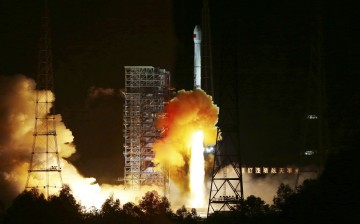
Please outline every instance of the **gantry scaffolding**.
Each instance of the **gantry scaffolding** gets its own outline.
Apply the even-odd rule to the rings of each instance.
[[[139,190],[142,186],[149,185],[155,185],[163,187],[165,195],[168,188],[168,177],[165,171],[160,171],[154,170],[154,165],[152,161],[154,157],[154,153],[152,150],[154,142],[161,137],[162,131],[157,129],[155,125],[156,118],[163,115],[164,104],[170,99],[170,73],[164,69],[155,68],[151,66],[125,66],[125,89],[124,93],[125,97],[124,112],[124,155],[125,159],[124,176],[124,183],[126,187],[135,190]]]

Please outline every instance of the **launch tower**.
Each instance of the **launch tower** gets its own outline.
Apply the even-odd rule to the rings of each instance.
[[[300,154],[300,160],[299,165],[307,168],[302,170],[302,172],[320,172],[323,167],[324,167],[325,161],[329,152],[329,143],[326,112],[326,104],[325,75],[323,57],[323,25],[322,6],[320,2],[315,3],[315,12],[313,26],[313,34],[311,40],[310,51],[310,55],[307,92],[306,101],[306,113],[304,117],[303,149]],[[299,176],[302,174],[299,172],[296,181],[295,186],[299,185]]]
[[[237,34],[238,30],[236,18],[237,11],[233,4],[224,1],[222,10],[228,12],[225,16],[221,18],[222,26],[217,28],[221,34],[219,46],[222,46],[217,55],[220,61],[217,74],[217,78],[218,89],[215,89],[215,101],[220,109],[218,126],[221,133],[221,141],[218,136],[214,154],[214,165],[211,177],[211,182],[207,215],[209,216],[212,213],[230,211],[240,204],[243,199],[243,186],[242,177],[241,160],[239,121],[239,106],[238,73],[237,40],[238,42]]]
[[[52,62],[51,44],[49,22],[49,12],[47,2],[45,0],[45,7],[43,16],[41,18],[41,33],[39,41],[39,52],[38,71],[36,91],[35,119],[35,123],[33,135],[33,141],[31,157],[25,189],[37,188],[39,191],[44,193],[46,197],[59,191],[63,185],[57,140],[56,123],[54,104],[54,83]]]
[[[155,185],[163,187],[165,195],[168,189],[168,177],[165,171],[155,171],[153,162],[154,152],[152,151],[153,143],[161,137],[162,131],[155,128],[155,123],[156,117],[161,115],[165,104],[169,98],[170,94],[170,73],[164,69],[155,68],[151,66],[125,66],[125,89],[124,93],[125,97],[124,112],[124,155],[125,159],[124,176],[124,182],[126,187],[131,189],[138,190],[143,186],[148,185]]]

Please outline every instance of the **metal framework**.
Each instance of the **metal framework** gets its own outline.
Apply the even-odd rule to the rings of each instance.
[[[155,140],[161,137],[162,131],[157,129],[154,122],[157,116],[162,116],[164,105],[169,98],[170,88],[170,73],[164,69],[155,68],[151,66],[125,66],[125,87],[124,121],[124,155],[125,159],[124,176],[124,183],[126,187],[135,190],[139,190],[142,186],[149,185],[156,185],[164,188],[164,193],[167,192],[169,181],[165,171],[155,171],[153,162],[154,154],[152,150],[153,144]]]
[[[41,18],[41,33],[39,43],[39,51],[38,72],[36,92],[35,119],[35,123],[33,135],[33,143],[29,169],[25,189],[29,189],[36,188],[44,194],[48,199],[49,195],[57,193],[61,189],[63,185],[57,140],[55,111],[54,106],[54,102],[55,98],[53,94],[54,90],[54,83],[52,62],[51,44],[49,22],[49,12],[47,2],[45,0],[45,8],[43,16]]]
[[[211,181],[209,200],[207,215],[216,212],[231,211],[235,209],[240,203],[243,198],[242,181],[242,170],[238,161],[238,154],[230,154],[224,153],[221,140],[218,139],[214,154],[214,164],[212,172]]]
[[[219,28],[222,35],[220,39],[222,48],[221,48],[218,56],[220,62],[217,81],[219,88],[215,96],[216,104],[220,106],[219,121],[218,125],[221,131],[221,140],[218,139],[214,156],[214,165],[212,173],[207,216],[216,212],[224,212],[232,210],[242,202],[243,198],[243,187],[240,142],[239,119],[239,97],[238,82],[237,31],[236,8],[230,3],[224,1],[223,10],[228,12],[221,20],[221,26]]]
[[[300,154],[300,165],[307,168],[298,173],[295,183],[296,187],[299,183],[299,178],[302,172],[320,172],[324,165],[327,155],[329,152],[329,142],[327,129],[326,110],[326,92],[324,84],[325,82],[325,73],[323,65],[323,21],[320,2],[315,5],[316,9],[316,17],[314,33],[310,49],[310,63],[308,77],[307,96],[305,122],[304,129],[303,150]]]

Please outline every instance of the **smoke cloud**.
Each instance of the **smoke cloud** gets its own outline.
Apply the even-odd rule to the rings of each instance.
[[[298,175],[296,173],[288,174],[270,174],[262,175],[243,173],[242,180],[243,178],[244,198],[253,195],[260,198],[270,205],[273,204],[273,199],[276,195],[276,193],[281,183],[289,185],[293,189],[295,189],[296,180]],[[302,184],[304,180],[309,179],[316,179],[320,173],[314,172],[307,172],[305,173],[301,173],[298,180],[298,186]],[[231,166],[226,166],[228,167],[222,169],[226,169],[226,173],[228,178],[238,178],[238,177],[234,170]],[[233,196],[233,193],[229,186],[227,189],[227,195]],[[223,171],[224,170],[220,170],[218,175],[222,175]],[[230,181],[234,186],[236,185],[235,181]]]
[[[180,195],[189,192],[189,179],[188,174],[190,154],[190,148],[193,135],[196,131],[202,130],[204,134],[204,146],[213,145],[216,143],[216,134],[217,130],[215,126],[218,120],[218,116],[219,110],[217,106],[213,104],[211,96],[208,96],[202,89],[195,89],[197,90],[190,91],[180,90],[177,94],[175,98],[173,98],[165,108],[165,115],[160,117],[157,121],[157,127],[165,130],[164,138],[155,142],[153,149],[155,153],[155,157],[154,161],[158,168],[163,168],[169,172],[171,181],[178,187]]]
[[[88,95],[89,98],[92,99],[104,96],[112,96],[117,94],[117,91],[115,89],[109,88],[104,88],[92,86],[92,87],[89,88]]]
[[[0,197],[6,202],[10,201],[13,197],[24,189],[28,166],[27,164],[30,160],[30,156],[32,141],[32,133],[34,125],[35,82],[21,75],[18,75],[11,78],[0,76],[0,160],[0,186],[2,190],[0,192]]]
[[[0,199],[8,206],[12,199],[24,190],[27,177],[33,140],[33,134],[35,119],[36,83],[22,74],[10,77],[0,76],[0,183]],[[189,137],[185,132],[193,131],[197,127],[203,129],[206,144],[213,144],[216,133],[214,126],[217,121],[218,109],[212,105],[211,98],[202,91],[186,92],[181,90],[177,97],[171,102],[167,108],[168,117],[159,121],[158,126],[167,128],[165,141],[157,142],[157,160],[168,164],[175,163],[172,175],[174,185],[179,185],[181,179],[179,173],[184,173],[183,169],[188,160],[188,142],[181,142],[182,137]],[[160,188],[153,186],[144,187],[139,191],[124,190],[124,185],[98,184],[96,179],[92,177],[85,177],[79,173],[77,168],[68,159],[76,153],[76,149],[73,143],[74,138],[71,132],[62,121],[61,115],[57,114],[56,118],[57,140],[64,183],[69,185],[76,199],[87,208],[94,206],[99,208],[109,195],[113,195],[123,203],[130,202],[137,202],[147,191],[154,190],[162,192]],[[106,96],[122,95],[117,90],[93,87],[89,89],[88,100],[96,100]],[[160,146],[169,146],[175,144],[172,151],[176,159],[176,154],[180,155],[179,159],[165,160],[161,153],[167,153]],[[180,206],[184,204],[184,198],[176,197],[171,197],[172,203]],[[178,190],[172,187],[172,192]]]
[[[273,199],[276,195],[276,193],[281,183],[289,185],[293,189],[295,189],[295,185],[297,176],[297,174],[292,174],[286,175],[288,174],[280,175],[282,174],[275,175],[269,174],[265,176],[259,177],[253,176],[250,174],[244,174],[243,177],[244,191],[245,197],[252,195],[259,197],[263,200],[268,204],[273,204]],[[302,184],[304,180],[309,179],[315,179],[318,177],[318,173],[308,172],[310,173],[304,173],[299,176],[298,185]]]
[[[0,183],[1,187],[0,198],[7,202],[24,190],[29,166],[30,157],[32,148],[35,111],[35,102],[36,98],[35,85],[34,81],[22,75],[18,75],[11,77],[0,76],[0,135]],[[64,159],[70,157],[76,151],[74,145],[72,144],[73,138],[71,131],[67,129],[61,119],[61,115],[56,115],[58,136],[57,138],[60,155],[65,168],[70,165]]]
[[[154,162],[161,168],[169,169],[172,187],[170,199],[173,205],[180,206],[186,203],[183,196],[189,192],[188,166],[192,133],[200,129],[204,132],[204,145],[214,145],[216,140],[216,126],[219,110],[213,103],[211,97],[201,90],[187,91],[182,90],[178,92],[177,96],[169,102],[165,109],[166,116],[160,116],[157,122],[157,127],[165,129],[164,138],[158,141],[154,145],[155,158]],[[14,197],[24,190],[26,180],[28,172],[33,136],[35,109],[35,82],[22,74],[10,77],[0,76],[0,200],[8,205]],[[146,191],[155,190],[162,193],[162,189],[151,186],[143,188],[141,192],[133,192],[125,190],[123,185],[98,184],[95,178],[82,176],[74,165],[67,160],[76,152],[72,133],[61,120],[61,115],[56,115],[57,125],[57,140],[61,158],[61,163],[64,183],[69,184],[76,199],[86,207],[99,207],[111,193],[123,203],[131,201],[136,203]],[[294,186],[296,175],[283,175],[259,177],[244,174],[244,187],[245,197],[252,195],[260,197],[270,205],[280,183],[284,183]],[[93,87],[89,91],[89,97],[95,99],[99,97],[121,93],[114,90]],[[316,174],[302,174],[299,184],[306,178],[316,178]],[[207,157],[206,166],[212,166],[212,157]]]
[[[25,185],[28,173],[29,164],[32,147],[35,112],[35,103],[36,97],[35,82],[23,75],[18,75],[10,77],[0,76],[0,190],[0,199],[8,206],[12,199],[25,189]],[[124,190],[124,186],[120,185],[98,184],[95,178],[89,177],[84,177],[80,174],[75,166],[66,160],[77,151],[73,143],[74,138],[71,131],[67,129],[61,119],[61,115],[56,115],[57,127],[57,137],[58,147],[60,154],[60,163],[62,167],[62,174],[64,183],[69,185],[72,190],[75,197],[81,204],[88,208],[92,206],[99,208],[109,195],[113,194],[115,198],[119,198],[122,203],[130,202],[136,202],[139,196],[150,190],[162,191],[154,187],[145,188],[140,192],[132,192]],[[111,90],[94,88],[90,93],[94,98],[104,95],[115,94]]]

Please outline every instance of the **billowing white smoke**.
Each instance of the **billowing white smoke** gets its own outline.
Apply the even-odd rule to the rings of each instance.
[[[14,197],[24,190],[27,177],[32,147],[35,112],[35,82],[23,75],[18,75],[10,77],[0,76],[0,190],[0,200],[8,205]],[[148,190],[158,190],[154,188],[145,189],[141,192],[125,192],[123,186],[119,185],[100,185],[96,183],[96,179],[91,177],[87,178],[80,175],[75,166],[74,166],[65,159],[69,157],[76,151],[75,147],[72,143],[74,138],[71,131],[67,129],[61,119],[61,115],[56,115],[57,125],[57,142],[61,158],[62,174],[64,183],[69,185],[72,190],[75,197],[83,205],[87,207],[95,206],[100,207],[101,205],[110,194],[114,194],[114,197],[120,199],[123,204],[136,198],[142,195]],[[111,89],[94,89],[90,91],[95,96],[99,94],[113,94]]]

